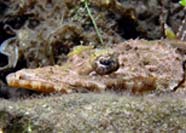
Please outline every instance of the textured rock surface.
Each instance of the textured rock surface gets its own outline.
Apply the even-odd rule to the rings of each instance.
[[[43,132],[41,131],[49,132],[106,132],[110,131],[114,133],[119,132],[133,132],[137,131],[144,132],[153,132],[151,131],[160,132],[171,132],[186,131],[186,101],[185,94],[179,95],[169,94],[158,96],[154,96],[150,95],[141,97],[130,96],[126,94],[121,95],[121,96],[113,94],[103,93],[105,94],[96,94],[90,93],[88,94],[74,94],[58,96],[51,96],[42,98],[38,98],[27,100],[14,102],[3,100],[1,100],[0,105],[0,129],[2,129],[6,132],[24,132],[22,131]]]

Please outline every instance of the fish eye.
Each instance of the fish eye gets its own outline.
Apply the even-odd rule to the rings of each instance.
[[[119,63],[118,58],[116,55],[112,54],[110,56],[110,54],[108,55],[102,55],[96,58],[93,62],[92,66],[95,72],[100,75],[106,75],[111,73],[117,71],[119,67]]]

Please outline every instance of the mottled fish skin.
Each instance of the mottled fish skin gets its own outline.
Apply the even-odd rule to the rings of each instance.
[[[157,90],[160,91],[172,90],[181,80],[182,82],[184,72],[182,67],[183,57],[182,55],[178,53],[176,48],[168,41],[157,41],[135,40],[130,40],[113,46],[109,52],[100,52],[100,50],[91,48],[77,52],[71,51],[77,54],[70,54],[69,58],[66,63],[62,66],[54,65],[56,66],[49,66],[41,68],[31,69],[23,69],[11,74],[6,77],[8,85],[14,87],[19,87],[29,89],[46,93],[55,92],[66,93],[81,92],[85,92],[89,91],[94,92],[103,92],[106,90],[123,91],[127,90],[129,93],[136,94],[141,94]],[[93,64],[98,61],[104,57],[104,60],[101,66],[105,69],[110,69],[110,71],[105,71],[100,73],[100,70],[95,70],[100,67],[97,64],[96,68]],[[112,66],[118,63],[115,68]],[[99,50],[99,54],[95,53]],[[113,57],[112,55],[118,55]],[[96,57],[93,55],[98,55]],[[105,57],[107,58],[105,62]],[[102,65],[106,65],[105,67]]]

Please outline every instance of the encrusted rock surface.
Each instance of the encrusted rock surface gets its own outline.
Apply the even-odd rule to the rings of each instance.
[[[172,94],[167,94],[159,96],[148,95],[144,96],[137,97],[126,94],[118,95],[106,93],[98,94],[90,93],[88,94],[73,94],[58,96],[50,96],[39,98],[35,98],[28,100],[22,100],[14,102],[12,101],[1,100],[0,107],[0,128],[6,132],[30,132],[28,131],[37,132],[41,132],[45,131],[46,133],[55,132],[109,132],[109,131],[114,133],[119,132],[155,132],[182,132],[186,131],[186,101],[185,94],[178,95]]]

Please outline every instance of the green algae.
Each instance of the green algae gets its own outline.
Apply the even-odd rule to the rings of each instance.
[[[85,51],[91,51],[93,48],[93,46],[85,46],[82,45],[74,47],[72,51],[68,54],[68,57],[71,57],[76,55],[80,55]]]

